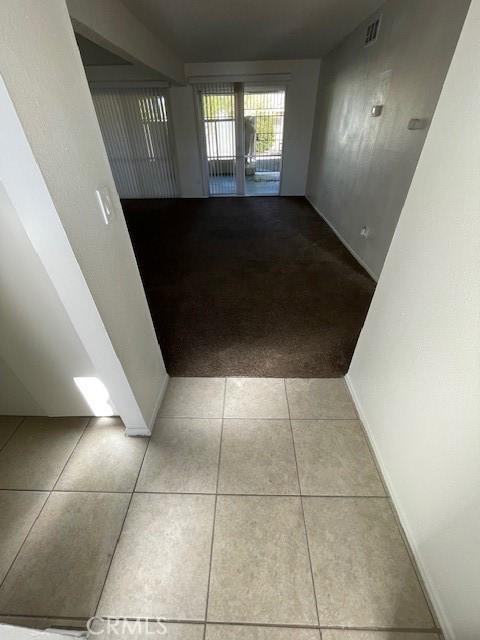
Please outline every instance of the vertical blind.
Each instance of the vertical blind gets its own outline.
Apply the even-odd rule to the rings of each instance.
[[[175,173],[165,91],[150,87],[140,88],[92,88],[92,95],[99,123],[115,182],[121,198],[151,198],[174,197],[177,193]]]
[[[201,103],[202,119],[203,119],[206,151],[206,160],[208,168],[208,182],[210,195],[235,194],[237,189],[236,182],[236,139],[235,96],[233,83],[212,83],[202,85],[198,88]]]

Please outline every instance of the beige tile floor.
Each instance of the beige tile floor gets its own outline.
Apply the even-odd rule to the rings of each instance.
[[[177,640],[431,640],[439,636],[344,381],[229,378],[177,378],[170,381],[152,438],[127,438],[119,419],[86,419],[0,418],[0,621],[33,626],[82,627],[90,616],[166,619],[165,626],[144,622],[142,627],[119,632],[97,621],[96,637],[144,638],[165,636]]]

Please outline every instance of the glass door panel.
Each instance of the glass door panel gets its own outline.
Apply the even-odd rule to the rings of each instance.
[[[233,195],[237,194],[236,175],[236,136],[235,97],[233,84],[205,85],[200,94],[204,128],[209,195]]]
[[[245,162],[245,195],[278,195],[280,191],[280,181],[282,165],[283,139],[285,103],[285,89],[260,88],[253,85],[245,87],[244,94]]]

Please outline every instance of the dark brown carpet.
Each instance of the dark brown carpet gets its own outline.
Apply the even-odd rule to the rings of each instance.
[[[153,319],[168,372],[175,376],[338,377],[346,372],[374,290],[374,282],[350,255],[327,226],[304,198],[257,197],[241,198],[155,200],[125,200],[123,206]]]

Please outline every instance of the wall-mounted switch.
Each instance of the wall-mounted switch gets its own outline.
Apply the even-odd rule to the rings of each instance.
[[[96,190],[96,195],[102,215],[104,221],[107,225],[113,220],[114,214],[114,210],[109,189],[107,187],[103,187]]]
[[[379,117],[382,113],[383,109],[383,105],[379,104],[380,105],[374,105],[371,110],[371,116],[374,117]]]
[[[428,124],[428,120],[425,118],[422,119],[418,118],[413,118],[409,121],[408,126],[408,130],[421,130],[426,129]]]

